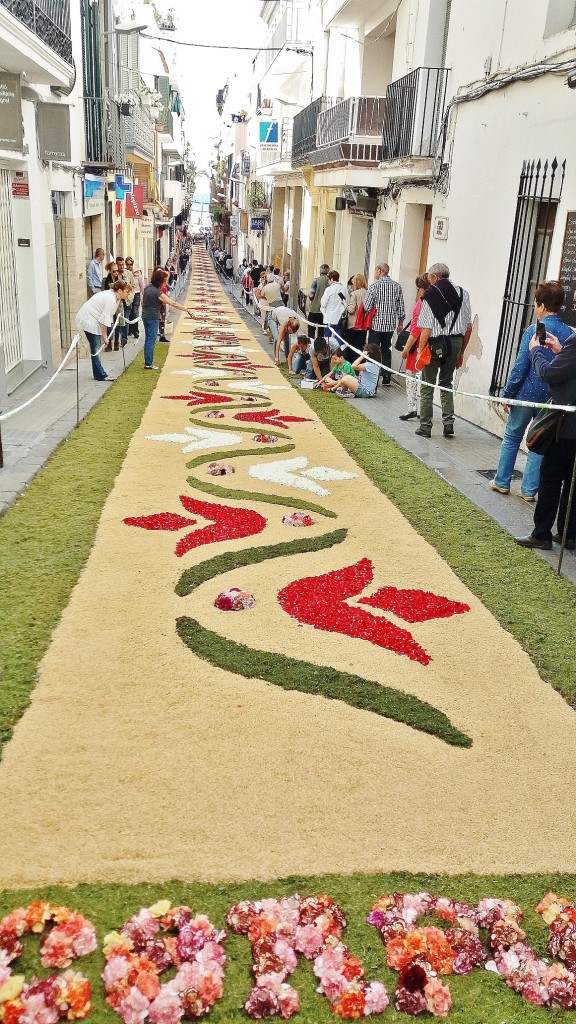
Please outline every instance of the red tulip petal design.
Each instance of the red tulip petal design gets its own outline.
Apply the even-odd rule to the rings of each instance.
[[[319,576],[297,580],[280,591],[278,599],[284,610],[299,621],[320,630],[338,633],[367,640],[371,643],[425,665],[429,664],[431,658],[410,633],[381,617],[377,617],[360,609],[348,606],[344,601],[358,595],[373,580],[373,567],[370,559],[363,559],[354,565]]]
[[[161,396],[165,399],[172,400],[179,400],[186,401],[189,407],[213,404],[226,404],[234,401],[234,397],[231,396],[207,393],[192,390],[186,395],[175,395]]]
[[[175,551],[177,557],[181,557],[190,550],[210,543],[253,536],[263,531],[266,525],[266,519],[258,513],[248,509],[238,509],[194,499],[187,496],[180,496],[180,501],[186,510],[213,521],[212,525],[190,533],[178,541]],[[141,517],[131,517],[124,519],[124,524],[150,530],[177,531],[196,524],[197,520],[186,518],[174,513],[168,512]]]
[[[362,598],[358,602],[381,610],[391,612],[409,623],[423,622],[439,618],[446,618],[470,611],[469,606],[428,592],[417,590],[403,590],[392,587],[383,587],[370,597]]]
[[[233,417],[239,421],[254,422],[280,428],[285,430],[289,423],[313,422],[308,418],[281,414],[279,409],[271,409],[259,412],[246,412],[238,413]]]

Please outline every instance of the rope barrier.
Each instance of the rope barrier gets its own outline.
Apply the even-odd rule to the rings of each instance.
[[[0,422],[3,422],[29,406],[49,388],[64,368],[70,356],[76,348],[80,341],[80,334],[76,334],[73,339],[70,346],[65,355],[61,363],[53,375],[45,385],[33,396],[21,405],[0,415]]]

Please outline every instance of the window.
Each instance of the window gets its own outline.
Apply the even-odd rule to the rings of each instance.
[[[505,383],[518,351],[522,333],[532,320],[534,295],[538,283],[545,278],[551,245],[557,209],[561,196],[565,170],[565,160],[560,166],[555,158],[551,162],[525,161],[521,172],[513,235],[490,393],[499,394]]]

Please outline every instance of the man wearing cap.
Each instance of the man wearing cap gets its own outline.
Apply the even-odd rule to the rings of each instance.
[[[468,344],[472,330],[470,298],[468,292],[459,287],[455,287],[449,279],[450,269],[443,263],[434,263],[427,272],[430,284],[424,293],[417,326],[422,328],[418,341],[418,359],[431,339],[446,339],[446,355],[440,359],[434,356],[422,371],[420,426],[415,432],[420,437],[431,438],[433,415],[433,396],[436,383],[450,390],[440,391],[444,438],[454,437],[454,400],[452,390],[455,369],[462,365],[464,352]]]

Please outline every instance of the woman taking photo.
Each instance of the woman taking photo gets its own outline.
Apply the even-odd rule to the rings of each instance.
[[[145,332],[144,351],[144,369],[159,370],[158,366],[153,364],[154,350],[163,308],[169,306],[187,313],[187,308],[169,298],[162,290],[168,280],[168,272],[159,268],[154,271],[150,284],[145,287],[142,298],[142,317]]]
[[[101,362],[98,353],[103,348],[107,348],[108,332],[114,321],[120,303],[127,298],[130,288],[124,281],[116,281],[109,290],[95,293],[80,309],[76,317],[76,326],[85,332],[90,348],[94,380],[101,381],[111,381],[115,379],[108,375]]]

